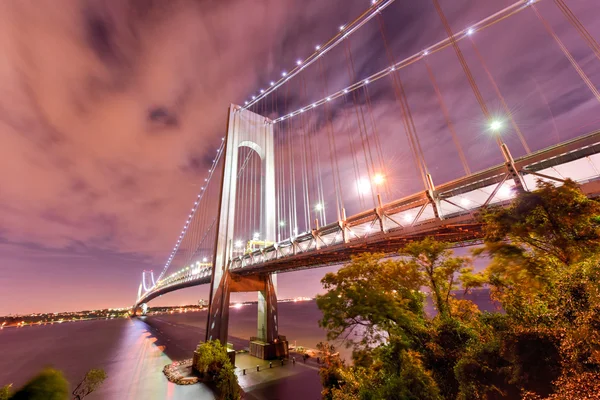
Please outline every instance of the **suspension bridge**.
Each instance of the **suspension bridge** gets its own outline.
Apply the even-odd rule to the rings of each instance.
[[[600,47],[593,34],[564,0],[519,1],[498,10],[486,5],[484,18],[455,32],[443,8],[452,5],[432,0],[432,10],[445,37],[412,52],[411,46],[398,46],[389,24],[404,5],[392,0],[376,0],[358,18],[341,26],[331,40],[314,46],[313,52],[271,81],[240,105],[230,104],[226,130],[175,245],[157,279],[151,271],[144,271],[134,308],[171,291],[203,284],[211,285],[206,338],[227,341],[229,300],[231,292],[258,292],[258,331],[250,346],[251,354],[266,358],[286,353],[286,342],[278,333],[276,279],[278,273],[343,263],[353,255],[370,250],[394,254],[405,242],[429,236],[461,246],[476,244],[482,235],[476,212],[484,206],[509,204],[517,192],[535,189],[539,179],[559,185],[567,179],[576,180],[588,196],[600,195],[600,95]],[[537,37],[536,42],[521,40],[502,53],[492,49],[497,37],[517,25],[523,28],[514,37],[525,34]],[[511,71],[526,55],[534,54],[536,65],[562,66],[551,74],[540,67]],[[371,52],[364,63],[355,48],[361,37],[366,34]],[[558,80],[570,89],[565,93],[556,89]],[[567,105],[562,101],[566,95],[578,99]],[[510,74],[499,66],[498,59],[504,59]]]

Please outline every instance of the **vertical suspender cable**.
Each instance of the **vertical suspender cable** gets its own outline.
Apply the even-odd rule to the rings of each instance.
[[[483,67],[489,80],[493,87],[497,95],[501,102],[504,112],[510,120],[512,125],[520,140],[527,154],[532,153],[519,127],[516,123],[510,110],[499,88],[484,59],[475,43],[471,37],[470,41],[475,53]]]
[[[534,11],[538,18],[542,23],[546,30],[555,41],[560,48],[563,53],[567,58],[570,62],[581,78],[592,92],[598,101],[600,102],[600,94],[598,90],[590,80],[574,58],[561,40],[554,31],[550,25],[547,21],[539,12],[536,6],[532,5],[531,7]]]
[[[555,0],[555,3],[567,19],[578,31],[580,35],[586,42],[593,51],[596,57],[600,60],[600,46],[593,36],[589,32],[577,17],[563,0]]]
[[[474,94],[478,102],[485,117],[489,120],[491,115],[483,97],[478,87],[470,69],[455,38],[448,21],[440,5],[438,0],[432,0],[447,34],[448,37],[453,47]],[[497,138],[500,145],[501,143],[500,138]]]
[[[372,126],[373,134],[375,145],[379,166],[379,170],[383,172],[387,176],[387,169],[383,159],[383,153],[380,140],[377,126],[376,121],[373,115],[373,111],[372,102],[370,96],[369,90],[367,85],[365,85],[364,88],[368,110]],[[387,197],[390,198],[390,192],[389,185],[385,184]]]
[[[417,170],[420,174],[424,187],[428,188],[428,182],[426,176],[427,170],[423,154],[412,116],[403,84],[398,71],[394,68],[391,75],[395,95],[401,109],[402,119],[408,141],[409,147],[412,153],[414,162]],[[397,65],[395,59],[389,47],[385,30],[385,26],[382,16],[378,15],[379,26],[389,63],[393,65]]]
[[[341,211],[344,207],[342,191],[337,153],[335,145],[335,138],[332,125],[330,109],[326,103],[324,109],[326,116],[326,125],[329,148],[329,156],[334,184],[336,199],[336,206],[337,220],[341,220]],[[325,97],[328,92],[328,83],[324,71],[321,58],[318,63],[320,73],[323,83],[323,96]]]
[[[348,113],[347,109],[349,104],[346,93],[344,96],[344,105],[343,109],[344,119],[344,129],[347,133],[350,150],[352,157],[353,167],[355,174],[355,181],[359,183],[360,174],[357,157],[358,157],[357,153],[355,149],[353,138],[353,130],[349,129],[348,118]],[[359,189],[358,194],[360,206],[362,211],[366,207],[363,195]]]
[[[372,175],[372,157],[370,157],[370,151],[365,144],[365,136],[369,136],[364,118],[364,114],[357,95],[357,91],[352,91],[353,103],[359,129],[365,162],[369,184],[373,182]],[[353,63],[352,54],[351,54],[349,41],[345,40],[345,46],[347,61],[349,77],[351,81],[356,81],[356,75]],[[373,206],[377,204],[377,201],[374,194],[372,193]],[[357,185],[360,185],[360,181],[357,181]],[[360,193],[360,188],[357,188]]]
[[[442,109],[447,126],[450,132],[466,175],[470,175],[471,171],[459,140],[453,123],[446,105],[432,70],[427,60],[424,58],[424,63],[427,69],[428,75],[436,93],[437,98],[441,109]]]

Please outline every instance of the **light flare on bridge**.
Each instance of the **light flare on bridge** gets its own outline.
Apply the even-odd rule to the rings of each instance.
[[[480,228],[476,215],[478,208],[509,203],[517,191],[534,189],[538,179],[559,184],[568,178],[576,180],[590,197],[600,193],[600,133],[596,130],[586,134],[577,126],[593,124],[587,132],[600,127],[575,113],[557,115],[551,110],[552,99],[537,82],[536,71],[523,71],[523,82],[507,84],[497,65],[500,56],[491,47],[494,34],[505,34],[502,27],[506,20],[519,20],[523,35],[532,30],[546,38],[545,47],[526,48],[527,42],[513,44],[517,52],[540,52],[539,64],[566,60],[586,108],[600,114],[600,96],[593,82],[600,82],[600,64],[588,62],[585,69],[580,67],[583,52],[600,60],[600,46],[563,1],[519,1],[453,33],[440,1],[432,0],[447,37],[423,48],[411,48],[411,54],[391,42],[384,14],[393,16],[402,2],[378,1],[304,59],[300,59],[241,106],[231,106],[229,133],[215,144],[216,154],[200,184],[200,191],[158,279],[149,284],[145,271],[135,305],[180,288],[210,283],[216,268],[238,276],[261,275],[345,262],[353,254],[366,251],[396,252],[405,241],[430,235],[459,244],[470,244],[480,240]],[[235,181],[234,217],[226,227],[228,237],[233,238],[220,255],[215,248],[220,230],[222,190],[229,134],[243,128],[250,137],[271,131],[274,144],[274,198],[267,198],[264,190],[270,183],[262,147],[249,140],[235,149],[239,161],[229,177]],[[358,64],[358,57],[352,43],[358,31],[366,30],[382,40],[371,47],[381,50],[381,57],[370,56],[369,63]],[[567,46],[557,33],[565,31],[557,20],[571,24],[580,42]],[[459,99],[450,97],[457,77],[464,79],[466,88]],[[269,223],[264,214],[273,211],[276,219]],[[245,119],[253,123],[247,126],[235,126]],[[540,105],[528,99],[532,96],[540,97]],[[265,203],[272,201],[273,209],[265,210]],[[537,121],[540,127],[532,125],[527,118]],[[525,93],[532,80],[537,84]],[[216,258],[226,261],[214,266]],[[554,130],[556,137],[544,134]]]

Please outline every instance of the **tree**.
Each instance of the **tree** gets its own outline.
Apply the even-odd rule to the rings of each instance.
[[[323,396],[334,400],[376,400],[380,399],[399,400],[441,400],[440,392],[430,372],[425,369],[418,352],[407,350],[403,342],[392,339],[390,343],[381,346],[374,350],[376,361],[368,368],[356,366],[341,368],[337,371],[339,386],[330,388],[329,392],[330,396]]]
[[[430,289],[433,301],[439,314],[443,319],[452,315],[450,305],[453,290],[458,289],[458,284],[464,282],[463,286],[466,291],[483,283],[481,276],[473,273],[473,269],[469,265],[471,261],[468,257],[456,257],[449,248],[449,244],[437,241],[431,238],[427,238],[423,240],[410,243],[400,249],[400,254],[408,258],[408,267],[418,272],[421,276],[420,281]]]
[[[80,400],[95,391],[104,381],[108,377],[103,369],[90,369],[86,374],[84,378],[78,385],[72,393],[75,399]]]
[[[478,309],[469,301],[458,302],[452,293],[466,275],[470,278],[468,288],[477,286],[481,280],[469,266],[470,259],[463,257],[455,257],[447,245],[427,239],[407,245],[400,252],[403,258],[385,261],[383,254],[365,254],[352,258],[352,262],[335,273],[328,274],[321,280],[328,293],[317,298],[317,304],[324,314],[320,324],[327,329],[329,339],[347,339],[352,332],[358,332],[362,340],[353,343],[355,367],[348,368],[343,365],[328,365],[320,371],[327,398],[345,398],[353,392],[347,388],[356,388],[355,395],[359,398],[436,398],[440,396],[456,394],[458,387],[452,369],[464,351],[466,344],[474,335],[470,327],[455,319],[478,314]],[[432,321],[424,313],[424,295],[419,289],[426,285],[432,293],[439,317]],[[469,312],[457,312],[466,305]],[[367,392],[379,394],[367,397]]]
[[[318,342],[317,347],[320,353],[320,356],[323,362],[319,369],[319,374],[323,388],[322,395],[325,400],[332,399],[332,393],[333,389],[341,387],[343,380],[341,372],[344,366],[344,362],[340,359],[339,354],[335,352],[335,347],[328,343]]]
[[[319,324],[328,331],[328,340],[350,339],[347,344],[357,347],[368,348],[386,341],[393,335],[400,335],[409,341],[417,340],[424,328],[423,294],[419,290],[422,283],[421,275],[412,266],[402,260],[383,260],[384,255],[380,253],[371,254],[367,253],[353,257],[351,263],[343,267],[336,273],[328,273],[322,280],[323,287],[328,290],[327,294],[317,296],[317,304],[324,315]],[[360,334],[359,342],[354,342],[351,335],[356,332]]]
[[[509,207],[505,208],[494,207],[482,213],[485,246],[475,254],[485,253],[493,259],[488,269],[489,279],[493,284],[497,298],[501,300],[506,291],[523,296],[512,298],[517,302],[506,306],[519,306],[519,302],[528,302],[531,294],[539,293],[542,288],[552,284],[558,275],[568,268],[591,257],[597,257],[600,251],[600,203],[587,198],[578,188],[575,182],[568,180],[561,186],[556,187],[550,183],[538,181],[539,189],[535,191],[520,193]]]
[[[45,369],[26,384],[11,397],[11,400],[67,400],[69,396],[69,388],[68,383],[60,371],[49,368]]]
[[[600,266],[598,260],[600,249],[600,204],[581,193],[574,182],[568,180],[562,187],[556,187],[549,183],[539,182],[539,189],[533,192],[520,193],[508,208],[490,208],[482,216],[485,238],[484,247],[475,254],[488,254],[492,260],[485,272],[494,295],[501,303],[507,315],[481,321],[486,333],[478,343],[472,344],[455,368],[462,398],[503,398],[523,391],[528,398],[580,398],[559,395],[560,391],[569,384],[575,392],[583,387],[579,378],[600,373],[600,290]]]

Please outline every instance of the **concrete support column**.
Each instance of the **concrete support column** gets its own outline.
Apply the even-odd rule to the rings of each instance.
[[[278,338],[278,322],[277,305],[276,282],[276,274],[271,274],[265,278],[265,289],[258,292],[258,318],[257,337],[264,342],[271,343]]]
[[[277,334],[276,324],[267,321],[276,321],[276,295],[273,282],[273,278],[269,277],[270,284],[266,285],[263,278],[261,283],[251,277],[247,277],[241,280],[231,276],[229,269],[232,257],[231,248],[233,241],[236,206],[235,201],[236,197],[239,147],[247,147],[256,152],[262,161],[261,166],[264,175],[261,180],[263,212],[264,241],[276,242],[274,151],[273,123],[264,117],[238,106],[232,104],[230,108],[224,154],[224,166],[218,215],[218,222],[215,243],[215,250],[209,299],[209,314],[207,320],[206,340],[218,339],[223,343],[227,342],[230,292],[239,291],[255,291],[264,292],[259,298],[259,303],[263,303],[264,315],[269,317],[263,321],[266,338]],[[259,311],[259,327],[264,318]],[[259,336],[264,334],[260,328]]]

